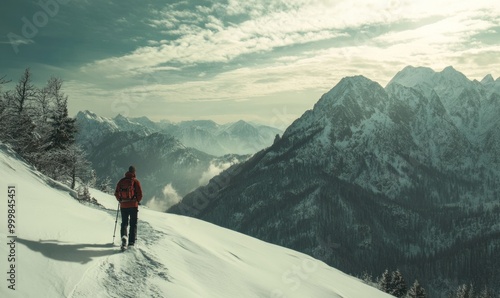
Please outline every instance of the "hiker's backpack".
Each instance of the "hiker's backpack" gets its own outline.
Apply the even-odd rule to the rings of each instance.
[[[134,180],[133,178],[124,178],[119,181],[118,188],[118,197],[123,200],[129,200],[133,199],[135,195],[135,191]]]

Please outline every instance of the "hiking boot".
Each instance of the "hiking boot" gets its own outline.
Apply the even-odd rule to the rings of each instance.
[[[126,246],[127,242],[127,237],[125,236],[124,235],[121,239],[121,244],[122,246]]]

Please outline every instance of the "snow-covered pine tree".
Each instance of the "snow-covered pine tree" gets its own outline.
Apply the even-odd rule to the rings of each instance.
[[[456,293],[456,298],[474,298],[475,294],[474,293],[474,289],[472,284],[468,285],[467,284],[463,284],[459,286]]]
[[[402,273],[398,270],[392,272],[391,275],[391,291],[388,293],[396,297],[400,298],[405,296],[407,292],[407,286],[405,280],[402,275]]]
[[[99,185],[99,189],[103,192],[109,194],[113,194],[114,192],[114,190],[111,185],[112,185],[111,178],[108,176],[107,176],[103,179],[102,179]]]
[[[427,298],[425,290],[416,279],[415,281],[412,287],[410,288],[408,292],[408,296],[411,298]]]
[[[91,201],[91,197],[89,189],[87,185],[84,185],[82,191],[81,195],[79,195],[79,199],[82,200],[87,201]]]
[[[379,280],[378,284],[380,290],[386,293],[390,293],[392,290],[392,276],[389,272],[388,269],[386,269]]]
[[[96,187],[97,183],[97,174],[95,170],[91,169],[90,173],[90,177],[87,183],[88,186],[94,188]],[[79,149],[82,149],[82,152],[84,152],[82,148],[80,146]],[[90,161],[89,164],[90,166]]]
[[[0,133],[0,139],[10,144],[22,156],[35,165],[37,169],[54,179],[70,185],[74,190],[77,180],[87,183],[91,180],[90,176],[91,169],[90,164],[85,158],[84,152],[75,145],[76,127],[76,119],[69,117],[67,105],[68,98],[62,91],[62,80],[54,77],[50,78],[45,87],[41,89],[36,88],[32,82],[31,70],[27,68],[13,90],[0,94],[0,122],[2,129]],[[8,82],[3,75],[0,79],[0,86]]]
[[[367,284],[372,285],[374,283],[373,279],[372,274],[367,271],[364,271],[361,276],[360,279],[364,281]]]
[[[55,104],[54,110],[50,118],[52,126],[51,133],[49,137],[50,143],[49,149],[55,148],[64,149],[70,146],[74,143],[77,130],[76,127],[76,119],[69,117],[68,114],[67,104],[68,98],[61,90],[62,86],[62,82],[60,79],[52,78],[49,82],[48,86],[51,94],[54,98]]]
[[[56,106],[55,99],[52,92],[53,88],[52,85],[55,79],[51,78],[47,83],[47,85],[39,90],[35,99],[34,117],[36,124],[36,131],[35,131],[39,141],[38,147],[40,152],[42,151],[46,151],[50,145],[50,136],[52,132],[52,126],[50,122],[50,118],[54,111]]]
[[[486,286],[485,286],[480,293],[478,297],[479,298],[494,298],[495,296],[495,294]]]
[[[92,198],[89,188],[90,186],[87,184],[82,184],[77,188],[78,200],[81,202],[90,203],[99,206],[103,207],[93,196]]]
[[[67,183],[74,190],[77,180],[88,182],[90,181],[90,163],[86,161],[84,153],[80,148],[75,145],[76,127],[76,119],[69,117],[67,105],[68,98],[62,91],[62,80],[57,78],[52,77],[48,81],[46,86],[39,91],[36,102],[38,106],[38,133],[40,141],[39,147],[40,149],[36,159],[36,163],[40,170],[54,179]]]

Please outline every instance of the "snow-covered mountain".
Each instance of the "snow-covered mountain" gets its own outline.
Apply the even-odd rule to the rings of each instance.
[[[107,135],[111,133],[120,131],[119,127],[115,122],[110,119],[99,116],[89,111],[85,111],[83,112],[79,112],[76,116],[76,120],[78,131],[76,138],[76,142],[86,150],[90,149],[99,144]]]
[[[500,110],[500,104],[496,98],[492,98],[493,94],[500,95],[500,80],[497,82],[493,81],[493,76],[487,75],[481,82],[475,81],[470,81],[467,77],[450,66],[439,72],[434,72],[430,69],[426,68],[416,68],[408,66],[397,74],[388,85],[389,86],[397,84],[417,90],[427,98],[437,95],[445,108],[449,116],[457,128],[465,134],[471,142],[475,143],[477,138],[483,137],[486,132],[491,129],[495,122],[498,122]]]
[[[400,269],[412,279],[417,277],[430,289],[433,297],[446,296],[446,291],[461,282],[473,282],[478,286],[486,285],[499,290],[500,231],[499,212],[500,146],[500,94],[497,90],[500,80],[471,81],[450,66],[439,72],[426,68],[406,67],[384,88],[377,83],[362,76],[344,78],[286,130],[281,139],[246,162],[231,168],[212,179],[211,183],[184,197],[182,202],[172,208],[170,212],[190,215],[281,245],[299,250],[313,256],[323,254],[329,264],[351,273],[360,274],[364,271],[378,274],[387,268]]]
[[[209,181],[212,177],[233,164],[247,159],[249,155],[241,155],[229,154],[218,156],[207,154],[205,150],[201,151],[195,148],[219,148],[218,152],[224,152],[237,147],[242,140],[237,137],[238,132],[232,134],[232,126],[227,128],[219,125],[212,121],[193,121],[176,124],[165,122],[156,123],[146,117],[136,118],[129,118],[119,115],[112,119],[104,118],[88,111],[78,113],[76,118],[79,129],[76,142],[84,148],[92,165],[96,172],[99,185],[105,180],[110,179],[112,189],[115,183],[122,177],[129,165],[134,164],[138,170],[138,175],[144,187],[144,203],[155,209],[163,211],[180,200],[182,196]],[[222,148],[221,138],[217,139],[217,133],[227,132],[232,139],[223,144],[235,143]],[[172,135],[183,138],[188,143],[187,145]],[[239,133],[240,138],[244,138],[248,135]],[[261,147],[250,150],[256,152]]]
[[[108,176],[112,182],[111,188],[123,176],[129,165],[135,165],[139,179],[143,187],[144,203],[153,208],[164,211],[169,207],[178,202],[184,195],[202,185],[208,183],[209,179],[231,165],[245,160],[250,156],[230,155],[216,157],[192,148],[187,147],[178,140],[170,135],[159,132],[146,135],[142,135],[132,131],[110,133],[101,143],[88,152],[88,157],[100,181]]]
[[[76,117],[79,130],[77,141],[80,145],[86,149],[91,149],[102,141],[107,134],[115,132],[134,132],[141,136],[145,136],[157,132],[162,132],[172,135],[181,141],[185,145],[215,156],[222,156],[228,154],[239,154],[241,155],[252,154],[271,145],[276,134],[282,134],[281,130],[271,127],[263,125],[253,124],[243,121],[221,125],[209,120],[202,120],[184,121],[179,123],[161,122],[153,122],[146,117],[134,118],[129,118],[119,115],[112,119],[101,117],[89,111],[78,112]]]
[[[8,212],[8,203],[0,204],[0,236],[3,240],[0,249],[4,276],[0,290],[0,297],[201,297],[205,298],[246,297],[321,297],[380,298],[389,296],[319,261],[301,253],[264,242],[196,219],[156,212],[141,207],[139,218],[137,248],[123,252],[112,242],[116,211],[116,199],[92,189],[92,194],[106,209],[81,204],[70,195],[71,190],[51,180],[24,163],[6,146],[0,143],[0,170],[3,178],[0,185],[7,195],[8,186],[15,185],[15,213]],[[8,213],[15,216],[15,228],[7,226]],[[7,238],[14,235],[18,238]]]
[[[165,130],[176,137],[187,146],[195,148],[213,155],[219,156],[223,154],[253,154],[258,151],[271,145],[276,135],[283,132],[278,129],[264,125],[254,124],[241,120],[237,122],[220,125],[212,121],[206,120],[200,121],[186,121],[170,125]]]

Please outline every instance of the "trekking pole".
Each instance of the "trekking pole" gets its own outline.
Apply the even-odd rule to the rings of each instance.
[[[119,210],[120,208],[120,202],[118,202],[117,214],[116,215],[115,225],[113,237],[113,245],[114,243],[115,238],[117,223]]]

